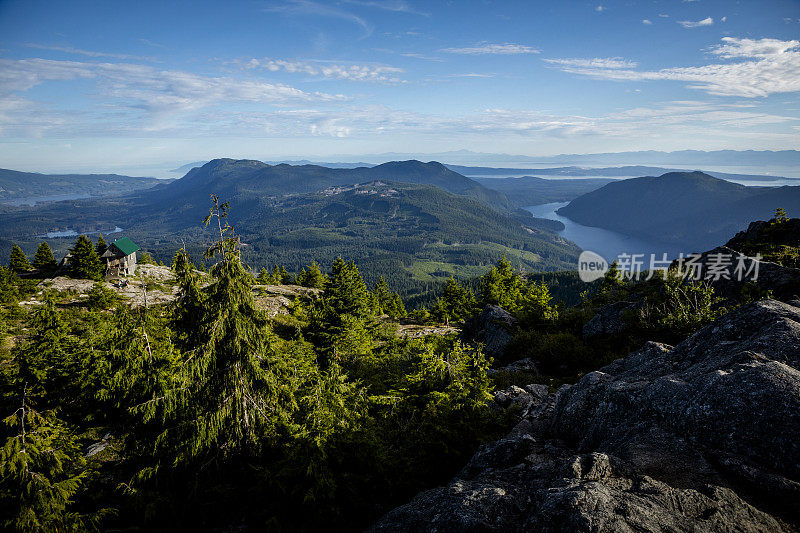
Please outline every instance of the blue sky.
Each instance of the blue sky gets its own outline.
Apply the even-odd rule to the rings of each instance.
[[[800,141],[800,1],[679,0],[525,2],[380,0],[203,2],[46,2],[31,0],[0,0],[0,167],[47,171],[74,169],[111,170],[224,156],[270,159],[298,156],[321,159],[338,155],[395,152],[426,153],[457,150],[535,155],[636,150],[719,149],[799,149]]]

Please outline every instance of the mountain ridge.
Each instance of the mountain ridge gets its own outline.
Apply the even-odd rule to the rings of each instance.
[[[701,172],[686,173],[669,173],[658,176],[648,176],[613,182],[572,200],[569,204],[559,209],[558,213],[584,225],[605,228],[625,234],[678,243],[693,248],[687,252],[713,247],[714,243],[726,241],[751,220],[769,219],[779,206],[792,213],[800,212],[800,186],[770,187],[747,187],[716,178]]]

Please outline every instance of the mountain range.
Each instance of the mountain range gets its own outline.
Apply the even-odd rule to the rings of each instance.
[[[356,260],[369,281],[383,274],[396,289],[434,281],[453,274],[466,278],[481,274],[504,253],[515,265],[527,270],[553,270],[571,268],[580,249],[555,234],[558,224],[515,211],[502,192],[492,190],[437,163],[413,161],[393,162],[369,168],[330,169],[314,165],[271,165],[249,160],[217,159],[189,171],[183,178],[147,190],[116,197],[75,200],[42,205],[34,208],[0,207],[0,239],[19,242],[27,250],[32,250],[45,232],[68,229],[80,232],[108,231],[117,226],[141,246],[166,261],[184,242],[197,258],[214,233],[203,231],[200,223],[210,207],[210,193],[231,204],[229,220],[245,244],[245,259],[254,267],[282,264],[296,271],[313,259],[327,262],[338,256]],[[53,239],[50,246],[66,248],[72,239]]]
[[[596,190],[582,195],[558,210],[559,214],[583,225],[605,228],[626,234],[680,244],[695,251],[707,249],[719,242],[725,242],[752,220],[771,219],[776,208],[783,207],[790,215],[800,213],[800,186],[766,187],[747,187],[719,179],[702,172],[670,172],[657,177],[649,176],[611,182]]]
[[[0,203],[33,203],[50,199],[63,199],[67,196],[77,197],[108,196],[123,194],[152,187],[164,181],[153,178],[124,176],[115,174],[42,174],[4,169],[0,169]]]

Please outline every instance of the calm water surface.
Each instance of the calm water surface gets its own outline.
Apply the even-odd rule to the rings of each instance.
[[[610,262],[616,259],[621,253],[632,254],[645,254],[644,259],[649,266],[650,255],[655,254],[657,260],[661,260],[664,253],[668,253],[668,259],[675,259],[682,251],[685,255],[694,251],[685,250],[671,243],[666,243],[634,237],[606,229],[581,225],[563,216],[557,214],[555,211],[569,202],[556,202],[526,207],[524,208],[536,217],[559,221],[563,223],[566,229],[557,233],[561,236],[575,243],[584,250],[588,250],[598,253]]]

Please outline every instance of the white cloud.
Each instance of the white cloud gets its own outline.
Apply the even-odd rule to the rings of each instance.
[[[342,0],[346,3],[367,7],[375,8],[388,11],[407,13],[425,16],[430,16],[429,13],[422,12],[415,9],[405,1],[401,0]]]
[[[667,14],[659,14],[658,16],[662,18],[668,18],[671,16]]]
[[[71,113],[72,119],[90,129],[107,127],[109,120],[127,124],[114,127],[122,129],[126,127],[148,131],[171,128],[186,114],[227,103],[239,103],[285,105],[301,102],[331,102],[347,100],[344,96],[315,92],[308,92],[286,85],[261,80],[203,76],[189,72],[161,70],[145,65],[126,63],[93,63],[39,59],[10,60],[0,58],[0,109],[5,110],[0,121],[0,128],[31,126],[32,116],[49,117],[55,122],[54,126],[68,122],[64,117]],[[91,96],[96,101],[91,107],[91,111],[74,112],[56,111],[45,105],[23,99],[17,94],[49,81],[68,81],[91,78],[96,84]],[[39,124],[39,130],[43,132],[52,129]],[[37,112],[26,115],[31,109]]]
[[[501,44],[494,44],[484,43],[473,47],[453,48],[449,48],[439,49],[440,52],[471,55],[506,55],[529,54],[538,54],[540,51],[529,46],[511,43]]]
[[[362,18],[349,12],[329,5],[325,5],[308,0],[290,0],[284,3],[267,7],[263,9],[266,12],[274,12],[292,16],[315,16],[341,19],[355,24],[361,27],[364,31],[366,36],[370,35],[373,31],[372,25]]]
[[[726,22],[727,20],[727,16],[723,16],[721,19],[721,22]]]
[[[742,59],[744,61],[712,64],[696,67],[679,67],[662,69],[657,71],[640,71],[624,68],[590,67],[573,66],[568,64],[561,65],[561,69],[567,72],[604,79],[622,81],[670,80],[690,82],[689,88],[706,91],[711,94],[727,96],[762,97],[777,93],[800,92],[800,41],[782,41],[774,39],[744,39],[725,37],[722,44],[713,48],[710,52],[724,59]]]
[[[606,10],[606,7],[602,5],[598,5],[597,7],[596,5],[595,11],[600,12],[602,12]]]
[[[341,64],[319,61],[290,61],[266,58],[260,59],[254,58],[246,61],[238,60],[234,62],[247,69],[263,69],[274,72],[279,71],[294,73],[302,73],[328,79],[395,84],[406,83],[403,79],[396,76],[404,71],[400,68],[382,65],[354,64]]]
[[[563,67],[593,68],[610,69],[628,69],[637,67],[636,62],[626,60],[622,58],[616,57],[614,58],[604,58],[582,59],[575,58],[561,59],[542,59],[546,62]]]
[[[124,54],[109,53],[85,50],[66,46],[51,46],[34,43],[25,43],[25,47],[44,50],[48,50],[61,52],[69,54],[98,58],[109,58],[125,60],[133,60],[153,62],[159,62],[157,58]]]
[[[709,26],[713,25],[714,21],[712,17],[708,17],[698,21],[678,21],[678,23],[685,28],[693,29],[694,28]]]
[[[800,47],[800,40],[783,41],[769,38],[759,39],[724,37],[721,39],[724,44],[718,45],[711,49],[712,53],[726,59],[735,58],[766,58],[797,54],[796,50]]]
[[[654,23],[648,19],[643,19],[642,22],[643,24],[647,25],[651,25]]]

